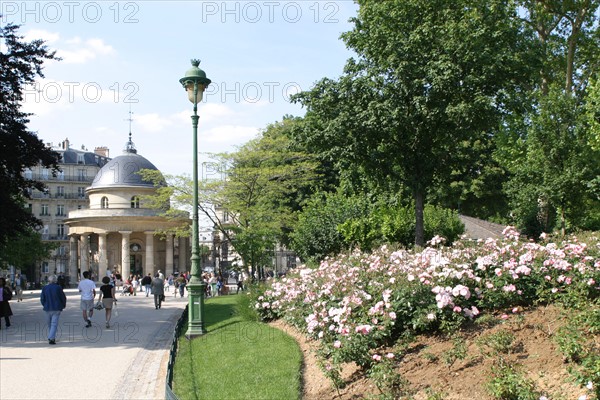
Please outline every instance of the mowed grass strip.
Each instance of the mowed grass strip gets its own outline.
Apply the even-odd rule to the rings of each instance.
[[[205,301],[205,325],[208,333],[191,341],[185,339],[185,329],[179,340],[179,348],[174,368],[173,391],[182,400],[220,399],[227,400],[241,399],[274,400],[297,399],[301,398],[301,370],[302,356],[299,346],[292,337],[264,323],[244,320],[236,312],[236,303],[243,294],[216,297]]]

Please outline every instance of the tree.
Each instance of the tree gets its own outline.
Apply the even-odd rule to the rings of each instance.
[[[561,1],[555,0],[520,0],[522,28],[534,31],[537,42],[530,52],[540,66],[536,86],[532,88],[530,97],[533,107],[519,116],[521,120],[519,129],[510,133],[514,138],[512,150],[507,151],[512,179],[506,186],[517,224],[529,234],[534,235],[554,229],[557,220],[563,234],[570,228],[582,227],[586,212],[597,213],[590,205],[597,201],[593,188],[600,171],[598,162],[599,154],[593,150],[594,138],[593,122],[585,119],[586,107],[589,115],[590,106],[586,106],[586,102],[593,101],[593,87],[589,90],[590,96],[586,97],[591,78],[600,61],[598,15],[600,0]]]
[[[316,194],[309,200],[300,214],[292,236],[292,247],[302,260],[309,262],[319,262],[327,256],[333,256],[350,247],[339,228],[343,224],[350,220],[365,217],[368,213],[369,207],[364,196],[353,196],[349,197],[340,191],[333,193],[321,192]]]
[[[59,247],[58,242],[46,242],[41,240],[41,236],[37,231],[30,230],[13,236],[10,241],[0,245],[0,264],[10,265],[16,268],[25,269],[34,266],[36,263],[49,257],[52,251]],[[30,280],[32,276],[30,273]]]
[[[304,138],[323,151],[347,164],[354,164],[366,176],[384,186],[393,181],[410,189],[415,202],[415,244],[424,245],[423,211],[427,192],[436,181],[448,181],[448,175],[462,163],[471,162],[458,144],[490,141],[490,132],[498,126],[508,93],[527,74],[521,59],[521,37],[516,22],[514,5],[507,1],[459,0],[450,2],[442,0],[404,0],[386,1],[358,0],[360,8],[352,30],[342,35],[346,45],[357,53],[358,59],[348,59],[344,73],[338,80],[323,79],[310,91],[301,93],[294,98],[307,108],[306,119],[314,125]]]
[[[12,235],[25,234],[39,225],[40,221],[24,207],[29,191],[34,188],[40,190],[44,189],[43,183],[23,178],[24,169],[38,164],[51,169],[55,173],[58,169],[59,155],[46,147],[36,134],[27,130],[30,115],[21,111],[24,85],[33,83],[36,76],[43,77],[42,65],[45,60],[57,59],[54,52],[48,50],[40,39],[27,43],[22,41],[23,37],[17,34],[18,25],[9,24],[0,28],[0,67],[0,188],[0,210],[0,244],[5,244]]]
[[[213,228],[222,234],[227,242],[232,245],[245,267],[251,269],[252,276],[270,261],[275,243],[287,243],[289,233],[294,225],[297,212],[319,182],[318,165],[310,156],[294,148],[290,139],[290,132],[300,119],[285,118],[280,122],[271,123],[259,136],[240,147],[235,153],[211,154],[214,161],[213,165],[219,179],[209,179],[199,182],[199,210],[208,220]],[[193,182],[187,177],[166,177],[169,186],[160,187],[153,203],[153,208],[164,208],[166,216],[179,217],[181,208],[190,209],[192,205]],[[158,184],[162,175],[149,171],[143,171],[145,179],[154,178]],[[165,205],[170,200],[175,207],[167,211]]]

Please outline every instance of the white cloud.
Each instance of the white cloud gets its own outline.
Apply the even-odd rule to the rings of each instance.
[[[153,133],[158,132],[169,126],[173,123],[170,118],[161,117],[158,113],[150,113],[148,114],[134,114],[133,117],[134,124],[137,125],[138,129],[143,131],[147,131]]]
[[[25,41],[30,41],[40,39],[44,40],[47,44],[56,42],[60,39],[60,35],[57,33],[44,30],[37,29],[33,29],[28,31],[24,34]]]
[[[111,46],[105,43],[102,39],[92,38],[84,41],[79,37],[75,37],[65,41],[69,48],[67,49],[60,49],[57,51],[57,55],[62,58],[64,63],[81,64],[94,59],[100,56],[107,56],[115,53],[115,49]]]

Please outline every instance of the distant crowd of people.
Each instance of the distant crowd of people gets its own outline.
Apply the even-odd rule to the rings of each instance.
[[[136,296],[138,292],[153,297],[155,309],[160,309],[165,299],[165,293],[172,292],[174,297],[184,297],[191,277],[189,272],[171,274],[167,279],[160,269],[154,276],[150,273],[142,277],[138,274],[131,274],[126,280],[119,274],[107,270],[106,275],[101,279],[102,284],[97,290],[96,283],[91,279],[91,271],[84,271],[78,285],[78,290],[80,294],[80,308],[86,328],[92,326],[91,320],[95,309],[105,309],[105,325],[107,329],[111,327],[111,320],[117,301],[116,293],[119,289],[122,295]],[[63,289],[69,285],[63,274],[48,276],[40,295],[40,301],[46,314],[46,320],[48,328],[48,341],[50,345],[56,345],[56,333],[61,312],[65,309],[67,300]],[[12,282],[7,282],[6,278],[0,277],[0,330],[1,328],[1,319],[4,319],[6,328],[11,326],[10,318],[13,314],[9,301],[13,299],[13,291],[18,303],[23,301],[23,292],[27,287],[26,279],[17,273]],[[214,297],[229,293],[226,280],[222,274],[208,272],[200,275],[205,285],[205,297]],[[234,273],[236,284],[236,293],[244,291],[248,276],[245,271]],[[97,302],[95,296],[99,291]]]

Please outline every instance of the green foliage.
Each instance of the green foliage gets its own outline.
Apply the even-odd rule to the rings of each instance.
[[[41,223],[25,206],[28,189],[45,190],[42,182],[24,178],[23,169],[40,165],[51,170],[54,176],[58,170],[59,154],[51,150],[37,137],[36,133],[27,130],[30,115],[21,111],[24,90],[27,85],[33,85],[38,77],[43,78],[43,63],[48,60],[60,60],[55,56],[55,52],[48,49],[43,40],[23,41],[23,37],[18,34],[19,26],[9,23],[0,27],[0,181],[0,245],[9,245],[12,237],[18,234],[27,235],[30,230],[38,229]]]
[[[381,360],[377,362],[369,369],[368,374],[369,378],[373,381],[380,393],[379,399],[386,400],[395,400],[405,398],[411,394],[409,381],[404,378],[395,370],[396,364],[391,358],[381,357]]]
[[[0,243],[0,265],[5,264],[24,269],[34,265],[40,261],[49,258],[52,251],[60,246],[57,242],[50,242],[42,241],[40,233],[30,230],[23,233],[17,234],[12,237],[9,243],[4,244]]]
[[[235,314],[245,321],[254,321],[256,322],[261,321],[261,317],[256,310],[254,306],[256,302],[256,297],[251,295],[257,291],[253,290],[258,285],[253,285],[248,291],[244,292],[237,296],[237,302],[235,306]]]
[[[366,214],[368,207],[366,200],[362,197],[348,197],[341,193],[318,193],[307,203],[303,211],[298,217],[298,221],[291,236],[292,242],[290,247],[305,261],[319,261],[330,255],[338,254],[349,247],[337,227],[349,220]]]
[[[383,204],[375,207],[368,215],[351,219],[340,225],[339,230],[342,234],[346,242],[353,246],[357,246],[364,250],[369,250],[386,243],[397,244],[407,247],[411,246],[414,242],[415,223],[414,216],[414,207],[406,206],[389,207]],[[427,241],[436,236],[441,236],[451,243],[457,239],[464,231],[464,226],[455,211],[431,205],[426,205],[424,211],[424,236]]]
[[[578,303],[574,303],[566,315],[567,323],[559,329],[554,338],[565,359],[569,364],[568,369],[578,383],[591,389],[597,398],[600,398],[600,355],[598,351],[597,337],[600,333],[600,305],[597,299],[591,302],[580,297]]]
[[[495,399],[504,400],[538,400],[541,395],[536,389],[532,380],[526,378],[520,371],[518,367],[501,359],[491,368],[492,377],[488,384],[488,391]]]
[[[453,346],[449,350],[445,351],[442,357],[443,361],[449,368],[458,360],[462,360],[466,358],[467,354],[467,349],[466,342],[463,337],[459,334],[455,334],[452,339]]]
[[[481,337],[477,342],[477,344],[485,355],[497,356],[499,354],[510,354],[513,347],[513,343],[515,339],[515,335],[511,332],[506,330],[500,330],[500,331]],[[491,354],[484,350],[486,346],[492,350]]]
[[[537,2],[519,2],[524,29],[530,30],[537,43],[528,43],[528,54],[540,68],[537,83],[526,92],[532,107],[524,105],[522,110],[506,121],[510,131],[504,138],[510,137],[511,141],[502,143],[496,155],[504,154],[503,164],[508,166],[511,179],[506,188],[514,221],[527,235],[537,237],[540,233],[560,229],[563,233],[579,228],[595,226],[599,207],[597,193],[591,188],[600,171],[598,149],[594,147],[596,133],[594,127],[596,92],[593,80],[598,59],[598,43],[597,34],[599,1],[569,2],[551,1],[544,4]]]
[[[590,81],[590,83],[587,88],[586,115],[587,121],[590,130],[589,141],[590,146],[595,150],[600,151],[600,74],[597,73]]]
[[[360,9],[352,30],[343,34],[342,38],[348,47],[357,53],[357,59],[348,59],[343,76],[338,80],[322,79],[311,91],[301,93],[294,98],[307,108],[304,138],[315,151],[325,154],[347,173],[375,182],[379,188],[404,187],[412,192],[415,204],[415,243],[424,245],[422,211],[429,188],[437,182],[448,182],[455,171],[473,177],[477,168],[465,172],[477,160],[482,160],[480,152],[470,150],[479,142],[484,149],[491,138],[488,132],[498,126],[507,93],[528,74],[520,56],[520,32],[512,5],[503,1],[462,0],[450,2],[416,0],[358,1]]]

